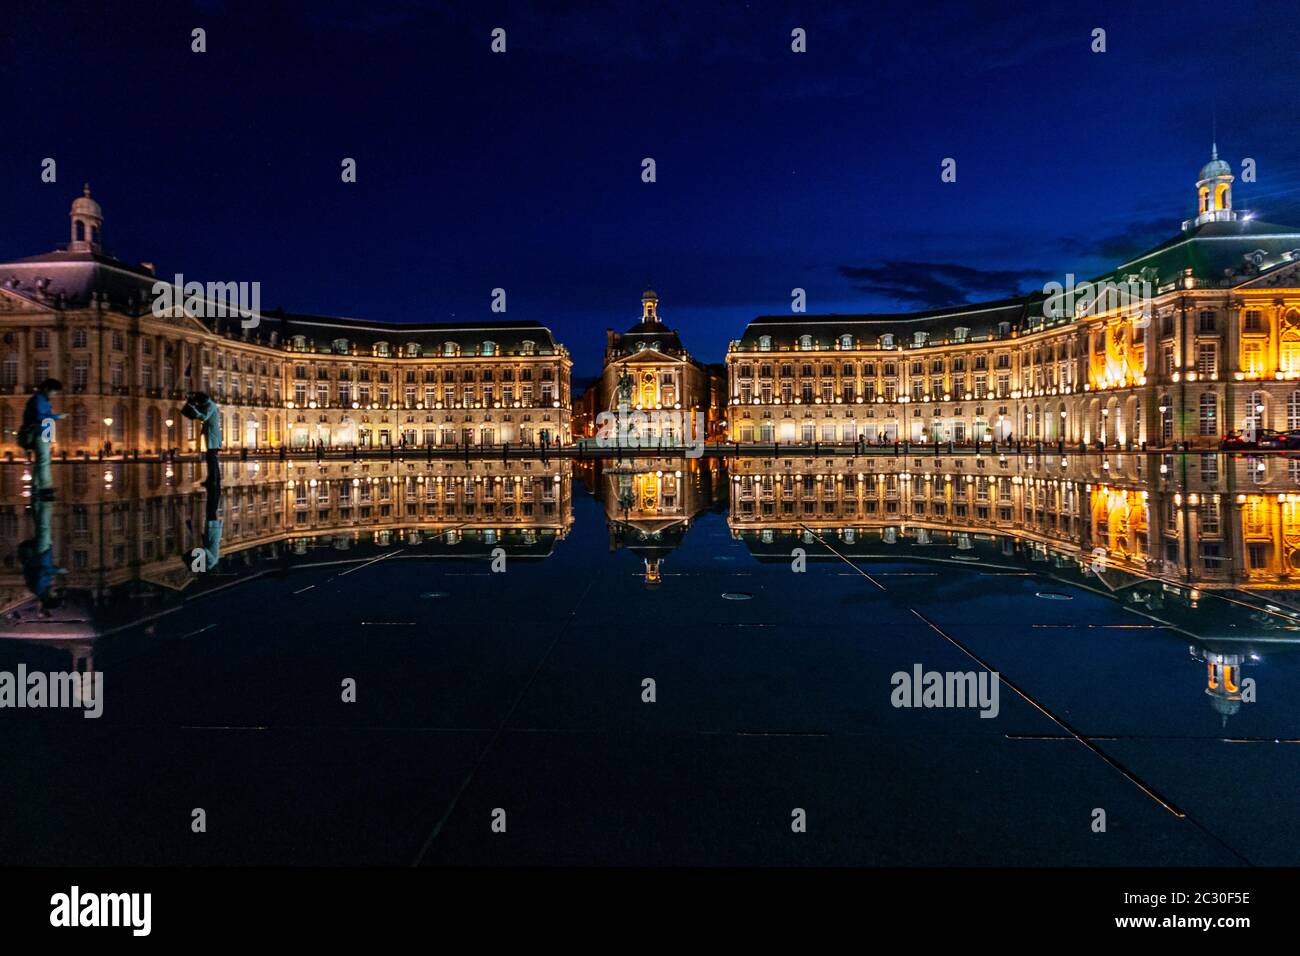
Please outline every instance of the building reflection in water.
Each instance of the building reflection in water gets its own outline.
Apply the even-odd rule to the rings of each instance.
[[[1092,590],[1189,637],[1191,655],[1206,669],[1205,692],[1224,721],[1250,700],[1248,670],[1261,656],[1300,644],[1300,457],[1200,455],[880,455],[605,460],[226,462],[220,483],[203,484],[201,464],[56,463],[54,502],[32,500],[27,466],[0,463],[0,636],[65,649],[82,669],[92,667],[94,640],[180,607],[185,597],[259,573],[340,560],[368,560],[400,546],[404,557],[489,559],[498,547],[514,558],[546,558],[573,523],[572,480],[578,477],[603,507],[610,551],[626,549],[639,557],[646,587],[666,586],[665,570],[701,513],[723,511],[731,533],[759,561],[788,563],[796,545],[813,561],[909,561],[1015,569]]]
[[[1207,667],[1206,693],[1225,721],[1246,701],[1244,668],[1263,653],[1293,648],[1300,639],[1300,458],[1277,456],[1174,455],[900,456],[890,454],[854,458],[741,459],[733,462],[730,527],[758,559],[789,563],[793,547],[802,547],[811,561],[915,560],[1021,570],[1095,590],[1192,638],[1191,655]]]
[[[725,466],[717,459],[664,458],[584,460],[575,465],[586,486],[604,506],[609,536],[609,551],[626,549],[642,558],[645,586],[654,588],[662,582],[664,561],[681,543],[696,517],[719,500],[716,490],[720,475],[725,477]]]
[[[544,558],[572,526],[571,477],[566,464],[536,460],[498,462],[308,461],[223,462],[220,481],[203,481],[202,463],[57,463],[54,468],[55,494],[52,503],[31,499],[30,474],[23,464],[0,465],[0,638],[36,641],[49,648],[76,641],[74,656],[89,660],[92,641],[179,608],[187,597],[273,569],[281,571],[326,561],[369,560],[400,546],[407,558],[488,558],[500,548],[510,559]]]

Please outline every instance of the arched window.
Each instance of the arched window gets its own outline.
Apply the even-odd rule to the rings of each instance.
[[[1199,435],[1204,436],[1215,436],[1219,434],[1217,399],[1213,393],[1202,393],[1199,402]]]
[[[849,350],[853,348],[853,338],[851,334],[843,334],[840,338],[840,349]]]
[[[1244,425],[1248,429],[1255,429],[1264,427],[1267,419],[1266,410],[1266,397],[1263,391],[1253,391],[1248,398]]]
[[[1280,360],[1281,370],[1285,372],[1300,372],[1300,312],[1291,309],[1284,318],[1280,349],[1281,351]]]
[[[1228,208],[1229,185],[1225,183],[1218,185],[1216,192],[1216,209],[1223,210]]]
[[[481,348],[481,355],[486,356],[495,356],[497,353],[497,344],[491,341],[483,341]]]
[[[808,334],[800,335],[799,342],[799,346],[801,350],[810,350],[812,347],[812,337]]]
[[[1202,187],[1199,191],[1199,211],[1202,213],[1206,212],[1208,207],[1208,198],[1209,194],[1208,187]]]

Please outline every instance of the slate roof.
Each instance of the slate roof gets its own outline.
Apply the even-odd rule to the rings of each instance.
[[[365,349],[377,342],[386,341],[396,348],[409,342],[418,342],[426,353],[438,351],[448,340],[460,346],[463,355],[470,354],[485,341],[495,342],[501,355],[517,352],[525,341],[531,341],[539,354],[555,353],[559,347],[550,329],[535,321],[513,320],[478,320],[461,322],[413,323],[379,322],[350,318],[300,314],[263,309],[259,325],[251,331],[252,337],[267,342],[272,331],[278,332],[280,343],[295,335],[305,335],[310,343],[325,351],[338,338]],[[0,264],[0,288],[52,309],[85,308],[95,295],[104,298],[110,308],[129,314],[142,314],[152,306],[154,283],[173,280],[173,275],[155,275],[143,266],[133,266],[104,253],[60,250]],[[226,319],[227,329],[239,330],[238,319]],[[215,321],[204,320],[211,329]]]
[[[811,335],[815,348],[832,351],[841,335],[853,335],[857,347],[872,347],[885,332],[895,334],[895,344],[909,346],[916,331],[928,332],[931,343],[953,338],[956,327],[968,328],[968,341],[997,339],[1000,324],[1009,323],[1011,329],[1021,330],[1043,319],[1044,293],[1038,292],[1018,297],[908,313],[883,313],[758,316],[749,323],[739,341],[741,350],[757,350],[760,336],[771,335],[773,351],[791,346],[804,334]],[[1130,276],[1148,280],[1157,294],[1172,287],[1190,268],[1199,288],[1230,288],[1277,267],[1300,260],[1300,229],[1244,219],[1211,222],[1177,235],[1089,282],[1123,282]]]

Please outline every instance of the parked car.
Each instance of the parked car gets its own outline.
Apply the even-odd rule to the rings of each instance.
[[[1261,432],[1256,446],[1261,449],[1300,449],[1300,429],[1283,432]]]
[[[1257,444],[1253,436],[1241,431],[1235,430],[1229,432],[1222,440],[1221,445],[1221,449],[1226,451],[1247,450],[1256,448]]]

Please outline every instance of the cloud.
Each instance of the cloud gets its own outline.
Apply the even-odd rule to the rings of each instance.
[[[839,266],[837,270],[840,275],[852,281],[857,290],[877,295],[909,307],[943,308],[981,299],[1010,297],[1019,293],[1023,284],[1035,278],[1036,272],[1005,270],[985,270],[956,264],[898,260],[886,260],[875,266]]]

